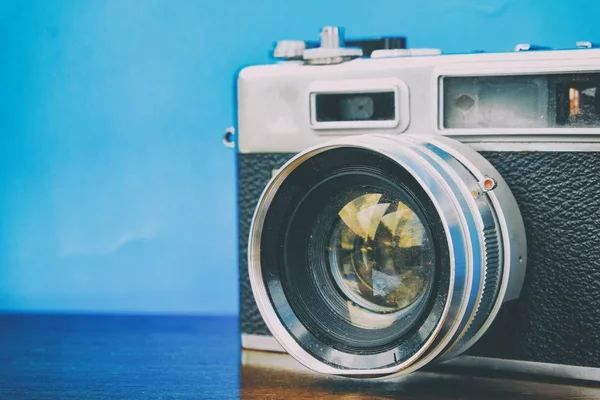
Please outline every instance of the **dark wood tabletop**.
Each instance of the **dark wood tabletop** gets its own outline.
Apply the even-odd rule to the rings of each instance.
[[[386,380],[363,380],[324,376],[311,372],[299,364],[288,355],[244,350],[242,356],[243,364],[241,372],[241,393],[243,399],[402,399],[406,400],[427,399],[470,400],[493,399],[546,399],[600,399],[600,387],[588,382],[536,380],[479,373],[478,375],[446,372],[417,372],[405,377]]]
[[[600,388],[572,382],[541,382],[529,380],[429,372],[415,373],[406,378],[389,381],[363,381],[329,377],[312,373],[284,354],[241,351],[236,317],[37,315],[0,315],[0,399],[79,399],[253,399],[523,399],[600,399]],[[240,381],[240,359],[242,363]]]

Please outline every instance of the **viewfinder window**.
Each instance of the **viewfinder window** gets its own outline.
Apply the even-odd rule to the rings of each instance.
[[[391,91],[389,92],[355,93],[316,94],[315,99],[316,122],[322,122],[372,121],[392,121],[396,118],[395,111],[395,93]]]

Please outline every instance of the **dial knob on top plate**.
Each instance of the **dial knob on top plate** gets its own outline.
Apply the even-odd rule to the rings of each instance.
[[[344,45],[343,29],[339,27],[331,26],[326,27],[322,28],[320,36],[321,41],[320,48],[338,48]]]
[[[319,65],[336,64],[355,58],[362,56],[363,53],[361,48],[351,47],[344,47],[344,42],[343,29],[338,27],[329,26],[323,28],[321,31],[321,40],[320,47],[306,49],[303,54],[303,58],[308,64]]]
[[[301,59],[303,55],[306,45],[304,41],[289,40],[283,40],[277,42],[276,46],[273,52],[273,57],[283,59]]]

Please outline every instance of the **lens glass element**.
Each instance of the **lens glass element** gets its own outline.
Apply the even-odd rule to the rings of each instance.
[[[408,311],[424,297],[433,280],[435,251],[431,244],[423,222],[411,208],[401,200],[379,193],[367,193],[352,199],[339,212],[331,230],[328,252],[328,258],[332,274],[338,287],[351,302],[368,311],[380,314],[395,314]],[[365,324],[361,323],[361,318],[352,319],[354,324],[368,328],[379,328],[371,323]]]

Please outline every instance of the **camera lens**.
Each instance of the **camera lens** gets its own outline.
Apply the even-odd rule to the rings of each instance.
[[[423,222],[411,208],[399,199],[387,198],[381,193],[368,193],[352,199],[339,211],[331,232],[327,254],[332,274],[338,287],[349,300],[369,311],[384,314],[394,313],[409,309],[424,298],[425,293],[432,283],[435,255]],[[368,329],[368,322],[355,321]]]
[[[279,319],[302,347],[314,348],[315,355],[325,360],[334,353],[343,359],[342,363],[351,365],[354,357],[370,353],[372,366],[409,357],[429,338],[442,315],[450,276],[449,257],[443,225],[433,203],[421,185],[404,169],[380,154],[357,148],[332,150],[312,156],[309,161],[298,165],[280,185],[262,224],[262,231],[271,233],[261,239],[259,263],[269,297]],[[402,353],[393,354],[400,345]]]
[[[249,239],[249,276],[257,305],[265,322],[279,343],[300,362],[318,372],[361,377],[408,373],[433,361],[447,359],[463,352],[481,337],[496,315],[503,301],[517,297],[524,277],[525,237],[522,221],[515,200],[502,178],[484,158],[463,144],[448,139],[410,136],[366,135],[340,139],[302,152],[281,168],[268,185],[259,201],[252,223]],[[497,184],[490,192],[480,185],[488,177],[493,177]]]

